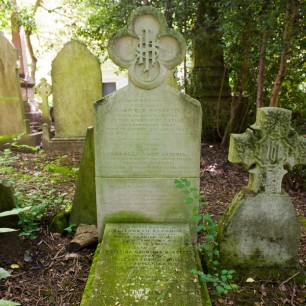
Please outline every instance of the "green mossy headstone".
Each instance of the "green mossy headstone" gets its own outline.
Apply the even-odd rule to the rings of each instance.
[[[55,136],[56,139],[67,139],[72,138],[85,137],[87,128],[93,125],[93,110],[92,103],[102,97],[102,81],[100,65],[98,60],[87,48],[82,42],[72,40],[65,44],[61,51],[56,56],[52,63],[52,68],[51,72],[54,116]]]
[[[19,78],[17,60],[18,62],[18,52],[6,38],[0,30],[0,136],[21,134],[25,132],[24,113],[23,103],[21,97],[21,92]]]

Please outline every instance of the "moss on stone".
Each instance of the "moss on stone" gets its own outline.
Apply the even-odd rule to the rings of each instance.
[[[56,232],[61,233],[65,230],[64,229],[68,227],[68,223],[69,211],[68,213],[65,209],[64,211],[62,211],[55,216],[54,217],[50,224],[49,229],[52,232]]]
[[[106,216],[104,219],[104,224],[111,223],[156,223],[153,219],[141,213],[128,211],[121,211]]]

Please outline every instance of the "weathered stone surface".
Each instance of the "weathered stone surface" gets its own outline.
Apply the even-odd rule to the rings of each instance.
[[[237,266],[248,267],[282,266],[289,267],[296,267],[298,260],[298,252],[300,237],[300,228],[289,196],[285,194],[271,194],[261,193],[255,194],[242,191],[234,198],[221,224],[222,229],[221,234],[220,252],[222,261],[225,266],[233,265]]]
[[[232,134],[229,153],[229,160],[234,163],[240,163],[248,169],[250,174],[248,188],[240,192],[234,199],[222,219],[219,227],[220,257],[225,264],[236,266],[253,267],[275,266],[288,267],[298,266],[298,251],[300,236],[300,230],[295,211],[288,195],[281,191],[282,179],[287,170],[298,164],[306,164],[306,143],[305,138],[299,137],[290,125],[291,111],[285,109],[268,107],[258,109],[256,123],[242,135]]]
[[[128,27],[120,31],[111,38],[109,46],[109,54],[115,63],[124,68],[128,68],[130,82],[128,86],[102,99],[95,104],[95,142],[98,227],[100,238],[106,221],[113,220],[117,222],[122,218],[128,222],[160,222],[191,223],[193,240],[196,240],[196,232],[191,216],[191,208],[183,207],[184,196],[175,189],[174,178],[189,177],[197,187],[199,183],[201,116],[201,107],[199,102],[166,85],[167,72],[183,60],[186,46],[182,35],[166,27],[166,19],[154,7],[141,7],[132,14]]]
[[[14,190],[12,186],[11,182],[5,181],[0,180],[0,212],[8,211],[13,209],[16,208],[16,199],[14,195]],[[14,227],[17,225],[18,221],[18,216],[14,215],[13,216],[9,216],[3,217],[0,218],[0,227]]]
[[[59,52],[53,61],[51,74],[52,78],[52,88],[54,108],[55,128],[56,138],[70,138],[85,137],[87,128],[93,125],[93,102],[99,99],[102,95],[102,83],[100,65],[98,59],[80,42],[72,40],[64,45],[63,49]]]
[[[191,269],[198,269],[194,251],[191,243],[189,227],[185,224],[162,224],[158,225],[148,224],[107,224],[101,245],[97,249],[87,285],[81,302],[81,306],[116,305],[126,306],[131,305],[156,305],[163,304],[171,306],[211,305],[207,292],[200,285],[198,277],[191,273]]]
[[[21,92],[18,74],[17,62],[18,58],[17,51],[5,37],[0,31],[0,135],[13,135],[25,133],[24,114],[23,105],[21,97]]]
[[[87,128],[86,138],[77,181],[76,188],[74,196],[72,209],[69,221],[69,224],[97,224],[96,196],[95,181],[95,167],[94,144],[94,134],[93,127]]]
[[[287,169],[291,169],[296,165],[306,164],[306,139],[295,132],[290,125],[291,111],[287,109],[268,107],[258,109],[256,119],[256,123],[242,135],[236,134],[231,134],[231,139],[229,155],[229,160],[233,163],[239,163],[249,170],[250,175],[248,188],[255,192],[280,193],[283,176],[287,173]]]

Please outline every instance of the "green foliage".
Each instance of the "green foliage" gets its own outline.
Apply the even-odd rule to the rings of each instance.
[[[11,274],[7,271],[4,269],[0,267],[0,279],[3,279],[11,276]]]
[[[0,306],[14,306],[21,305],[20,303],[7,300],[1,299],[0,302]]]
[[[230,1],[220,1],[215,4],[218,11],[219,18],[218,19],[219,27],[223,34],[224,52],[226,65],[230,74],[232,88],[234,95],[238,95],[249,96],[255,103],[257,87],[253,85],[257,83],[260,50],[263,45],[265,47],[264,102],[267,107],[269,104],[272,87],[279,69],[280,56],[284,46],[283,36],[285,25],[286,1],[277,0],[269,1],[246,1],[232,0]],[[280,107],[288,108],[296,111],[297,110],[306,116],[305,102],[306,92],[301,86],[305,80],[305,48],[306,38],[302,31],[305,26],[305,19],[300,14],[300,19],[295,26],[297,26],[291,38],[291,44],[290,59],[287,63],[287,69],[280,98]],[[244,81],[242,75],[244,66],[246,69],[246,78]],[[300,10],[302,13],[302,4],[300,4]]]
[[[75,231],[77,227],[77,225],[76,224],[72,224],[70,225],[64,229],[64,232],[68,233],[72,233],[75,232]]]
[[[13,169],[10,165],[14,163],[18,158],[19,157],[13,156],[12,155],[12,151],[9,149],[4,149],[3,154],[4,155],[0,155],[0,172],[11,172]]]
[[[22,208],[15,208],[9,211],[2,212],[0,213],[0,217],[2,217],[14,215],[21,214],[19,213],[25,212],[25,211],[30,209],[29,207],[26,207]],[[9,232],[16,231],[15,229],[7,228],[0,228],[0,233],[4,233]]]
[[[43,218],[45,210],[48,205],[48,200],[41,194],[37,192],[33,194],[26,196],[19,192],[16,192],[17,206],[23,208],[29,208],[28,210],[20,214],[20,219],[18,223],[22,229],[19,235],[28,237],[29,239],[33,239],[37,238],[37,232],[39,232],[41,228],[39,221]]]
[[[14,152],[10,149],[5,149],[0,157],[0,173],[4,174],[6,178],[13,182],[15,186],[15,194],[18,208],[23,208],[28,209],[19,215],[19,225],[21,229],[20,235],[33,239],[37,237],[37,233],[41,230],[41,221],[43,217],[54,215],[70,206],[72,201],[67,192],[58,192],[53,186],[71,178],[75,178],[77,174],[78,169],[73,167],[66,155],[55,158],[54,163],[48,164],[44,167],[40,162],[40,157],[44,159],[44,153],[40,152],[32,155],[31,161],[32,167],[38,169],[29,173],[21,173],[13,168],[18,159],[20,164],[24,162],[21,161],[22,156],[18,152]]]
[[[184,201],[185,204],[193,206],[193,220],[198,222],[198,231],[204,233],[204,242],[197,245],[198,250],[203,253],[209,274],[194,269],[191,273],[198,275],[203,282],[210,283],[214,286],[217,293],[222,294],[226,294],[231,290],[237,290],[237,285],[230,283],[233,277],[234,270],[228,270],[224,269],[220,271],[219,266],[219,255],[218,244],[216,240],[217,234],[217,226],[211,216],[207,213],[202,216],[199,212],[199,206],[201,207],[207,205],[207,202],[201,201],[199,204],[199,200],[203,199],[202,195],[198,194],[198,188],[194,187],[189,180],[185,178],[175,180],[176,187],[180,189],[187,197]]]
[[[75,168],[71,169],[68,168],[63,166],[59,166],[55,164],[47,164],[44,166],[44,170],[51,172],[58,173],[69,176],[73,176],[77,174],[78,170],[78,169]]]

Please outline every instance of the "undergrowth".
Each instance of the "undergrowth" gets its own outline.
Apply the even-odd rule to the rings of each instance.
[[[45,217],[50,217],[65,209],[69,205],[71,205],[72,199],[67,192],[62,192],[58,191],[57,186],[67,181],[67,179],[75,179],[78,171],[65,155],[56,157],[54,161],[45,165],[41,163],[45,156],[43,151],[33,153],[28,160],[23,161],[21,153],[13,152],[11,148],[5,148],[0,156],[0,178],[12,182],[15,191],[16,205],[19,208],[29,207],[29,209],[19,214],[19,225],[21,229],[19,235],[34,239],[37,237],[37,233],[41,230],[41,219]],[[23,167],[27,162],[29,168],[24,167],[27,173],[20,173],[15,167],[20,163]]]
[[[209,203],[202,201],[203,196],[198,193],[198,188],[192,185],[188,179],[184,178],[175,180],[176,187],[180,189],[186,196],[184,203],[188,205],[192,205],[193,220],[197,223],[197,230],[204,233],[204,242],[197,244],[197,248],[204,257],[207,269],[207,273],[194,269],[191,272],[196,275],[198,275],[201,281],[207,283],[211,283],[218,294],[225,295],[230,291],[239,288],[236,284],[231,283],[233,276],[234,270],[230,269],[219,269],[219,258],[220,254],[218,248],[218,244],[216,240],[217,234],[217,226],[211,216],[207,213],[203,215],[199,214],[199,208],[207,205]]]

